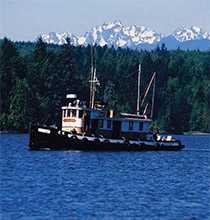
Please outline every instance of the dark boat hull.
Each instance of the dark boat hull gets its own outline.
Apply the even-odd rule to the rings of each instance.
[[[54,128],[41,126],[31,126],[30,130],[29,145],[30,150],[65,150],[88,151],[175,151],[183,149],[185,147],[179,141],[165,142],[143,141],[139,142],[131,141],[124,141],[119,139],[119,141],[110,139],[102,139],[94,137],[86,136],[72,135],[71,133],[59,131],[59,130]]]

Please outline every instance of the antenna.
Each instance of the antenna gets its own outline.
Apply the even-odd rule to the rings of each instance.
[[[138,89],[137,104],[137,115],[141,114],[140,113],[140,90],[141,76],[141,64],[139,64],[138,77]]]

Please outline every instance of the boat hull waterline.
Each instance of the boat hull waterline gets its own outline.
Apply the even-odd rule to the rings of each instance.
[[[31,126],[30,130],[29,145],[30,150],[64,150],[87,151],[175,151],[180,150],[184,148],[184,147],[179,140],[171,141],[159,141],[147,140],[141,141],[117,139],[110,139],[99,137],[86,136],[73,134],[69,132],[64,132],[59,130],[55,128],[40,126]]]

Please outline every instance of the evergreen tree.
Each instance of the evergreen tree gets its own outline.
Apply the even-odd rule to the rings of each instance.
[[[97,77],[100,82],[100,86],[97,92],[97,98],[106,101],[109,107],[121,111],[134,113],[136,110],[138,63],[142,63],[141,92],[142,96],[151,78],[153,72],[157,72],[156,83],[156,90],[154,119],[160,128],[172,132],[180,132],[194,130],[209,132],[210,122],[210,51],[206,52],[196,51],[183,51],[179,49],[175,51],[168,51],[164,44],[153,51],[134,51],[127,49],[102,47],[95,47],[96,53],[96,59]],[[0,129],[26,129],[30,122],[35,122],[53,124],[60,122],[60,109],[64,102],[66,93],[77,93],[80,99],[85,98],[87,102],[89,98],[90,61],[90,46],[84,47],[72,47],[70,39],[67,39],[67,43],[61,46],[49,44],[47,45],[40,39],[35,43],[14,43],[5,38],[0,43]],[[151,99],[150,93],[147,100]]]
[[[15,62],[18,58],[19,54],[16,48],[12,42],[6,38],[4,38],[0,49],[0,113],[6,113],[6,115],[9,111],[9,98],[12,94],[12,91],[15,84],[16,71],[16,67]]]
[[[10,112],[8,116],[9,125],[10,129],[19,130],[25,130],[28,128],[28,124],[27,111],[27,97],[28,87],[27,83],[25,79],[21,80],[17,80],[16,83],[15,90],[15,94],[11,97],[10,106]]]
[[[39,38],[32,53],[32,59],[30,63],[29,70],[29,74],[27,75],[27,79],[29,86],[28,103],[28,107],[29,117],[31,122],[41,122],[43,121],[43,117],[45,114],[45,108],[42,106],[45,106],[45,98],[44,98],[46,91],[45,87],[46,79],[48,76],[47,67],[48,63],[47,56],[47,48],[45,43],[40,39]]]

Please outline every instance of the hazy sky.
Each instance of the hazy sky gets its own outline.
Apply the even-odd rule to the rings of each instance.
[[[210,32],[210,0],[82,0],[0,0],[0,38],[6,36],[14,40],[34,40],[40,33],[47,32],[70,32],[77,35],[90,30],[93,26],[102,24],[107,21],[119,20],[125,24],[129,24],[144,25],[159,32],[166,34],[173,31],[178,27],[183,25],[188,26],[194,25],[199,26],[205,30]]]

